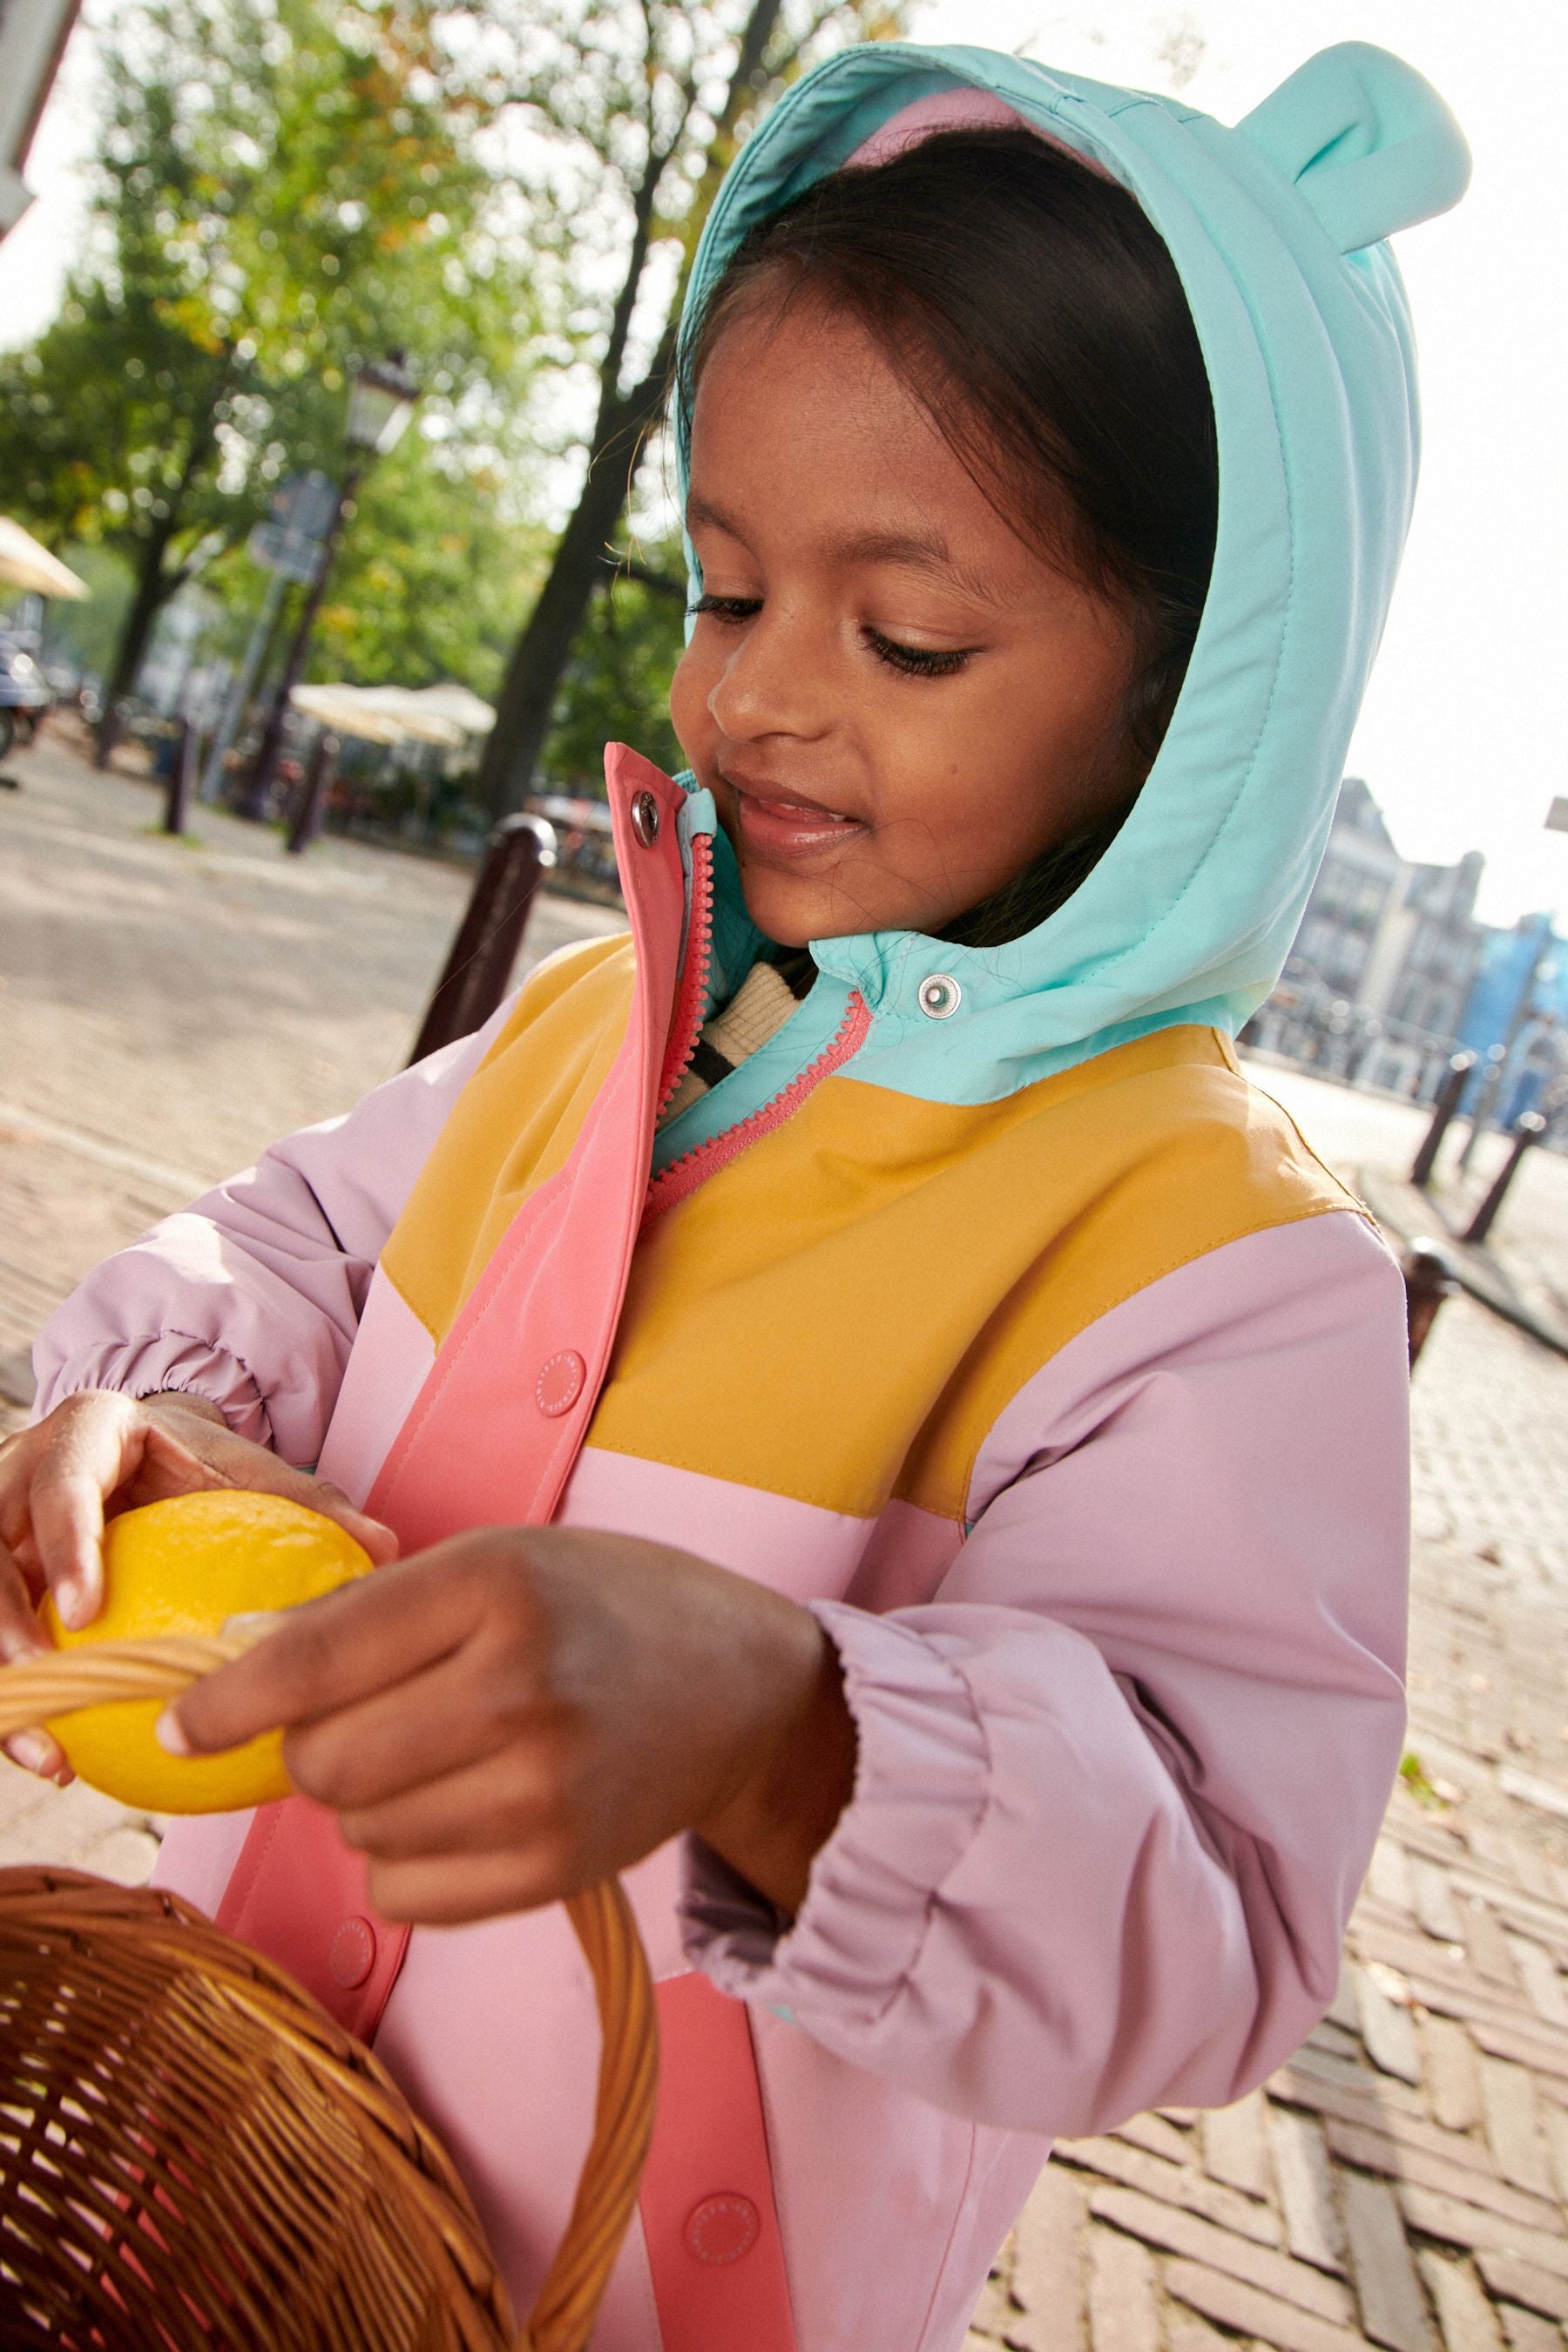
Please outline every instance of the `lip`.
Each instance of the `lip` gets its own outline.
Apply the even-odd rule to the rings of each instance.
[[[719,772],[735,798],[735,821],[746,845],[767,857],[805,858],[824,851],[838,851],[868,832],[866,822],[803,796],[798,798],[764,781],[722,771]]]

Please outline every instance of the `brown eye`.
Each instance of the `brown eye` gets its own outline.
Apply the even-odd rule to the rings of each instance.
[[[866,640],[877,656],[889,667],[906,675],[933,677],[952,675],[963,667],[972,656],[973,649],[940,650],[908,646],[890,639],[873,628],[866,628]]]

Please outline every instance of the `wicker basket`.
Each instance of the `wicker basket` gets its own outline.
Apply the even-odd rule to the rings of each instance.
[[[651,2131],[656,2069],[654,2007],[647,1964],[624,1894],[611,1882],[567,1903],[595,1979],[604,2032],[595,2129],[566,2234],[528,2325],[520,2331],[470,2201],[447,2155],[372,2054],[281,1971],[163,1890],[126,1890],[73,1870],[0,1870],[0,2344],[79,2352],[583,2352],[629,2219]],[[77,1650],[0,1668],[0,1735],[106,1698],[169,1696],[239,1650],[238,1642],[173,1640]]]

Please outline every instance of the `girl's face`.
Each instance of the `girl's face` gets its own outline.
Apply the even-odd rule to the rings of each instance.
[[[674,728],[738,855],[748,908],[763,932],[784,944],[887,928],[937,932],[1054,845],[1127,796],[1137,782],[1112,723],[1132,670],[1132,625],[1121,610],[1058,571],[1014,534],[858,323],[805,302],[781,316],[771,306],[742,312],[721,332],[701,374],[694,412],[689,527],[703,570],[703,605],[671,688]]]

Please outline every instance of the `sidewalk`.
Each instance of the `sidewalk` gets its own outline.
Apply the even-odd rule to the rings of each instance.
[[[1262,2091],[1219,2116],[1147,2115],[1105,2138],[1066,2145],[1047,2169],[974,2317],[972,2352],[1214,2352],[1238,2340],[1290,2352],[1564,2352],[1568,2263],[1568,1363],[1463,1295],[1443,1307],[1413,1388],[1416,1542],[1413,1601],[1410,1745],[1419,1777],[1394,1793],[1372,1877],[1354,1916],[1335,2011]],[[41,749],[16,761],[29,789],[0,803],[0,1349],[19,1349],[44,1311],[95,1258],[290,1126],[333,1112],[401,1063],[467,892],[463,875],[338,842],[285,862],[275,837],[201,812],[199,852],[157,837],[158,796]],[[158,1826],[79,1788],[47,1789],[0,1759],[0,1864],[49,1858],[139,1884],[152,1866]],[[1261,1067],[1255,1072],[1341,1170],[1407,1167],[1425,1123],[1417,1110]],[[1568,1166],[1536,1153],[1521,1171],[1498,1237],[1568,1284]],[[601,909],[546,899],[535,912],[530,951],[616,925]]]

